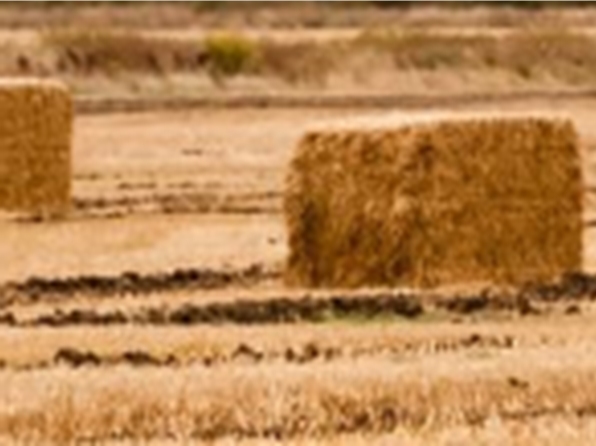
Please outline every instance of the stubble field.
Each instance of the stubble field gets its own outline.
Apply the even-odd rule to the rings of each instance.
[[[366,116],[368,120],[387,119],[385,109],[216,109],[78,115],[75,122],[73,215],[67,221],[45,222],[5,219],[0,226],[7,242],[2,244],[2,293],[0,435],[6,442],[27,444],[97,442],[109,444],[169,443],[262,444],[429,444],[546,444],[589,444],[595,433],[593,417],[596,397],[591,388],[595,373],[594,286],[590,279],[570,278],[558,291],[487,289],[480,285],[423,292],[412,290],[314,291],[285,288],[281,276],[286,249],[281,200],[286,165],[298,137],[308,127]],[[589,178],[593,140],[591,99],[545,103],[538,100],[501,104],[462,104],[455,109],[541,109],[555,107],[573,117],[584,140],[586,173]],[[588,230],[585,258],[588,268],[594,263]]]
[[[185,79],[137,72],[80,74],[77,68],[62,74],[74,89],[77,112],[74,123],[72,212],[65,221],[39,221],[28,216],[2,215],[0,229],[0,444],[62,444],[367,445],[545,445],[588,445],[596,442],[596,304],[596,280],[586,273],[596,272],[596,203],[592,188],[596,187],[596,101],[581,63],[557,80],[558,65],[527,76],[478,65],[476,57],[453,60],[434,39],[459,37],[479,32],[476,20],[496,18],[486,11],[458,12],[449,19],[431,9],[419,18],[414,11],[393,17],[405,29],[425,30],[421,17],[444,31],[422,42],[435,50],[440,65],[420,68],[418,58],[399,60],[397,74],[382,64],[373,88],[345,83],[326,86],[282,85],[270,79],[255,81],[253,72],[233,76],[224,87],[193,79],[209,93],[203,102],[182,101]],[[299,137],[308,129],[355,122],[390,122],[394,112],[421,113],[430,111],[448,114],[463,111],[556,111],[573,119],[581,139],[585,184],[584,274],[570,274],[553,283],[506,287],[477,283],[427,290],[407,289],[317,290],[288,288],[282,279],[287,247],[282,201],[287,166]],[[279,25],[263,30],[245,23],[243,29],[272,40],[321,42],[359,37],[361,26],[352,14],[327,16],[333,23],[304,30],[284,30],[283,15],[267,17]],[[9,25],[10,11],[0,17],[6,29],[1,41],[30,45],[32,23],[63,19],[59,7],[44,18],[31,11]],[[143,32],[150,36],[184,41],[197,36],[194,26],[176,28],[174,12]],[[481,35],[504,40],[519,24],[514,11]],[[592,15],[572,10],[560,16],[592,37]],[[124,9],[124,26],[144,28]],[[218,28],[218,11],[207,14]],[[159,86],[151,94],[147,79]],[[311,9],[299,16],[311,21]],[[356,24],[334,23],[342,18]],[[542,19],[558,16],[544,12]]]

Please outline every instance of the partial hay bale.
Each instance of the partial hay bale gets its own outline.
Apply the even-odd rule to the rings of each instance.
[[[16,211],[42,217],[59,216],[67,212],[70,199],[70,145],[73,110],[69,93],[61,84],[52,81],[32,80],[0,80],[0,208],[7,211]]]
[[[300,142],[290,167],[285,202],[290,248],[286,279],[293,285],[347,287],[389,285],[431,286],[440,284],[470,282],[514,282],[547,279],[567,271],[579,271],[582,260],[582,183],[577,134],[570,120],[535,116],[464,116],[457,117],[410,120],[394,129],[324,130],[307,133]]]

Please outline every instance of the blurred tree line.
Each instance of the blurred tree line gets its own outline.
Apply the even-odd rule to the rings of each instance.
[[[380,8],[408,9],[412,8],[433,6],[447,9],[458,8],[467,8],[477,6],[483,6],[495,8],[508,7],[533,10],[538,9],[574,7],[592,7],[596,5],[588,1],[500,1],[424,1],[416,0],[394,1],[360,1],[270,1],[191,1],[177,3],[181,6],[187,6],[197,9],[243,10],[262,7],[282,9],[308,5],[317,7],[334,8],[353,8],[365,6],[372,6]],[[6,1],[0,2],[0,8],[4,6],[16,6],[28,8],[43,7],[60,7],[67,6],[73,8],[87,6],[117,5],[124,6],[133,6],[153,2],[147,1],[90,1],[86,0],[72,1],[31,1],[27,2],[17,1]]]

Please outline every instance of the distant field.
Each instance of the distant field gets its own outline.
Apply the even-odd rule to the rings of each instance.
[[[596,85],[596,56],[594,50],[596,10],[588,4],[523,6],[510,4],[441,5],[433,3],[420,7],[359,2],[347,4],[325,3],[251,4],[250,8],[239,4],[215,5],[211,3],[151,3],[119,4],[82,2],[76,6],[59,4],[17,6],[10,3],[0,6],[0,75],[58,77],[66,81],[77,97],[98,99],[131,98],[139,100],[240,95],[266,96],[373,95],[432,95],[593,90]]]
[[[281,95],[315,96],[322,94],[349,95],[439,95],[468,93],[559,92],[595,89],[596,58],[594,26],[571,28],[545,25],[535,27],[483,28],[476,26],[461,28],[443,27],[404,28],[397,27],[310,29],[211,29],[205,28],[142,30],[89,29],[76,27],[35,30],[0,31],[4,57],[0,62],[0,75],[59,77],[69,85],[77,97],[106,98],[195,98],[249,94],[258,96]]]
[[[466,2],[447,4],[440,2],[429,2],[421,5],[415,2],[310,2],[288,3],[253,2],[249,4],[237,3],[189,2],[184,3],[120,2],[81,2],[75,4],[38,2],[25,5],[7,2],[0,7],[0,27],[14,29],[68,26],[155,29],[163,28],[180,29],[196,26],[208,28],[305,28],[309,29],[384,26],[393,25],[408,27],[441,26],[462,27],[469,26],[494,27],[510,27],[540,24],[563,26],[584,26],[596,23],[594,9],[588,2],[534,2],[530,3],[510,2],[476,2],[472,5]]]

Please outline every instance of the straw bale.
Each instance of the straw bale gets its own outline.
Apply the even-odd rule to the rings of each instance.
[[[70,196],[70,148],[72,117],[72,107],[69,93],[61,84],[52,81],[30,80],[1,80],[0,85],[0,208],[7,211],[23,212],[40,216],[58,216],[67,212]]]
[[[565,119],[531,116],[468,117],[414,121],[391,128],[342,129],[311,131],[302,138],[291,164],[285,199],[285,211],[289,234],[290,253],[287,266],[287,281],[295,285],[348,287],[387,285],[427,286],[450,283],[485,282],[507,283],[551,278],[564,272],[580,270],[582,258],[582,183],[577,135],[571,122]]]

